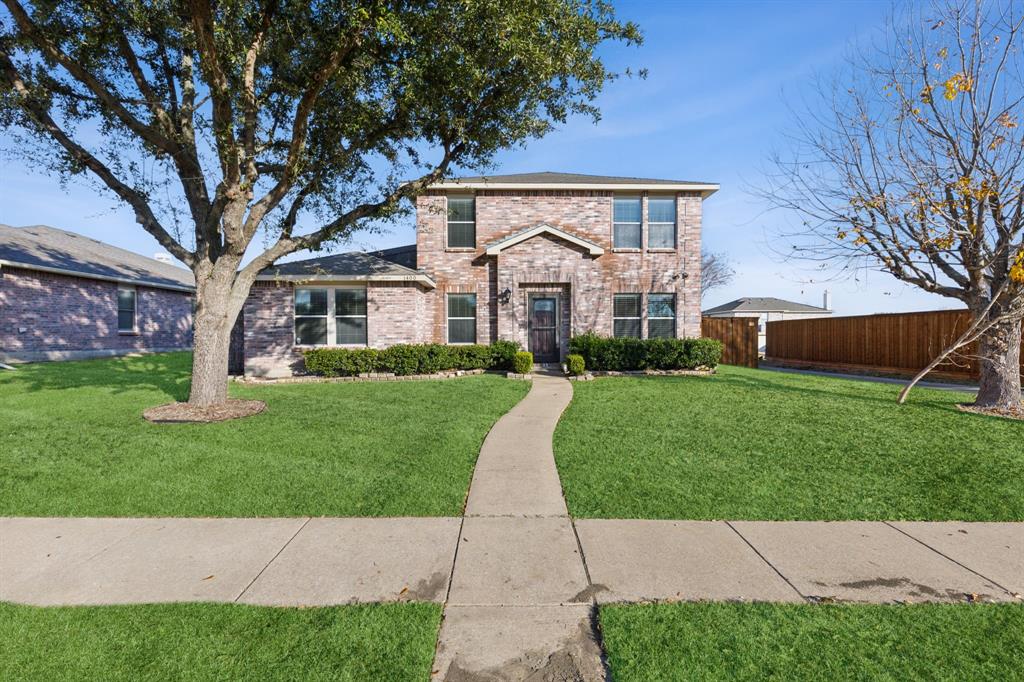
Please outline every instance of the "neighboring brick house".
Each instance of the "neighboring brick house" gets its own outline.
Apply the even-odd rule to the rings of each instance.
[[[74,359],[109,356],[135,352],[153,352],[190,349],[192,341],[193,278],[190,271],[69,232],[45,226],[15,227],[0,225],[0,361],[11,362]]]
[[[245,373],[272,376],[301,370],[301,352],[307,348],[324,345],[384,347],[396,343],[489,343],[501,339],[517,341],[541,362],[563,361],[570,336],[591,330],[601,335],[695,337],[700,335],[700,266],[702,201],[718,189],[716,184],[558,173],[533,173],[456,179],[438,183],[417,199],[417,245],[370,253],[348,254],[280,264],[261,274],[243,310]]]

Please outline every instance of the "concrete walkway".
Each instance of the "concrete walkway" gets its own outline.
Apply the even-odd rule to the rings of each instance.
[[[340,518],[224,519],[0,518],[0,600],[43,605],[210,601],[293,606],[385,601],[431,601],[445,605],[433,671],[437,680],[604,679],[605,673],[595,621],[595,606],[601,603],[711,599],[790,602],[1019,601],[1024,593],[1024,523],[667,521],[653,520],[572,520],[567,514],[550,442],[558,418],[571,399],[571,383],[562,378],[537,376],[529,395],[493,426],[480,453],[463,518]]]

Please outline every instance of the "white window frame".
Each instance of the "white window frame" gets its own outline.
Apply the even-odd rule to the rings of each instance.
[[[613,294],[613,304],[612,308],[613,318],[613,323],[612,334],[613,338],[644,338],[643,317],[644,303],[643,294],[632,292],[620,292]],[[615,298],[628,296],[634,297],[638,300],[637,317],[629,316],[617,316],[615,308]],[[617,320],[636,320],[638,332],[637,336],[617,336],[615,329]]]
[[[676,294],[671,292],[652,292],[647,294],[647,319],[646,338],[677,338],[678,330],[678,309],[677,304],[678,298]],[[658,316],[651,316],[649,306],[651,296],[664,296],[671,297],[674,315],[670,317]],[[652,337],[650,334],[650,322],[653,320],[672,320],[672,335],[668,337]]]
[[[133,334],[138,332],[138,294],[136,286],[131,285],[119,285],[117,292],[117,332],[123,334]],[[121,291],[132,293],[132,324],[131,328],[122,328],[120,322],[120,316],[121,310],[120,303]]]
[[[678,202],[676,197],[660,196],[654,195],[647,198],[648,213],[647,230],[647,241],[648,249],[659,250],[676,250],[678,247]],[[674,220],[671,222],[655,222],[650,220],[650,204],[652,200],[655,201],[672,201]],[[651,239],[651,228],[654,226],[670,226],[672,230],[672,242],[670,246],[654,246]]]
[[[331,336],[332,330],[334,335],[333,345],[344,347],[351,347],[356,348],[368,346],[369,336],[368,313],[369,308],[368,291],[368,287],[355,285],[344,285],[331,287],[328,304],[328,310],[332,317],[333,323],[328,325],[328,340],[331,341]],[[339,290],[359,290],[364,292],[365,311],[363,315],[336,315],[337,307],[336,292]],[[362,343],[339,343],[337,331],[337,318],[364,319],[364,331],[367,339]]]
[[[369,336],[368,311],[368,287],[356,284],[326,286],[309,286],[293,287],[292,307],[293,319],[292,325],[293,337],[293,345],[304,347],[332,347],[361,348],[368,347]],[[356,344],[341,344],[337,343],[336,306],[335,291],[339,289],[357,289],[366,291],[367,299],[367,314],[363,316],[344,315],[339,317],[363,317],[366,321],[366,329],[367,339],[366,343]],[[299,290],[326,290],[327,306],[326,315],[296,315],[295,296]],[[299,344],[297,336],[296,322],[298,318],[323,318],[326,317],[326,326],[327,330],[326,343],[322,344]]]
[[[612,199],[612,242],[613,250],[637,250],[642,249],[644,244],[643,225],[643,197],[639,195],[614,195]],[[615,216],[615,202],[620,200],[625,201],[637,201],[640,205],[640,222],[632,222],[616,221]],[[621,246],[616,243],[616,225],[636,225],[639,236],[639,243],[635,246]]]
[[[472,345],[476,344],[478,336],[477,312],[478,298],[476,293],[472,292],[450,292],[446,294],[445,301],[446,325],[445,323],[446,341],[447,345]],[[450,296],[473,296],[474,300],[474,317],[452,317],[449,315],[450,307]],[[472,341],[464,342],[455,342],[451,341],[451,320],[472,320],[474,333]]]
[[[445,216],[446,220],[445,231],[445,249],[475,249],[477,240],[476,219],[477,215],[476,206],[476,196],[473,194],[454,194],[446,197]],[[472,207],[473,221],[454,221],[450,219],[450,214],[448,203],[453,199],[459,199],[463,200],[468,199],[472,201]],[[472,225],[473,231],[473,245],[454,245],[450,244],[450,227],[453,223],[459,225]]]

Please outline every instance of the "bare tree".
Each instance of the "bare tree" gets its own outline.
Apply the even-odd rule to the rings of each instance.
[[[1020,10],[1012,1],[987,3],[951,0],[922,9],[917,7],[892,17],[884,44],[850,58],[849,64],[798,119],[792,154],[777,155],[763,195],[775,205],[801,215],[800,226],[782,235],[793,257],[819,260],[843,269],[874,267],[921,289],[963,302],[972,313],[971,332],[953,344],[980,337],[980,389],[976,404],[988,408],[1021,409],[1020,359],[1021,321],[1024,316],[1024,144],[1019,117],[1023,96]]]
[[[189,402],[201,408],[226,401],[229,333],[258,273],[286,254],[335,243],[371,221],[394,218],[410,198],[457,167],[484,168],[497,151],[543,135],[572,114],[598,115],[592,101],[613,76],[595,52],[608,40],[639,41],[637,26],[617,21],[611,6],[601,0],[430,0],[323,0],[315,3],[268,0],[50,0],[27,3],[3,0],[7,12],[0,12],[0,122],[37,167],[63,178],[86,174],[134,212],[137,223],[195,274],[196,304],[192,381]]]
[[[701,262],[701,294],[702,298],[711,290],[729,285],[735,279],[735,271],[727,257],[724,253],[715,253],[703,251]]]

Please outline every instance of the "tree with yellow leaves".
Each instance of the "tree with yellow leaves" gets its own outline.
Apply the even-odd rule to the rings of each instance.
[[[1024,317],[1024,137],[1019,126],[1024,102],[1022,35],[1024,8],[1009,0],[999,3],[947,0],[946,4],[912,8],[893,16],[883,44],[855,54],[833,83],[799,120],[791,153],[777,155],[762,195],[776,206],[802,215],[800,227],[781,235],[793,257],[819,260],[848,271],[865,266],[881,270],[923,290],[962,301],[972,312],[972,324],[940,355],[940,359],[980,340],[980,387],[976,406],[1021,412],[1021,328]]]

